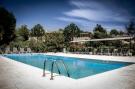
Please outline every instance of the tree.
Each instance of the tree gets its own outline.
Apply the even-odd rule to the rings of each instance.
[[[29,39],[29,28],[28,30],[27,25],[22,25],[18,30],[18,35],[22,37],[23,39],[23,41],[25,41]]]
[[[0,8],[0,45],[7,44],[7,45],[16,37],[15,32],[16,20],[13,14],[6,10],[5,8],[1,7]]]
[[[64,30],[60,28],[58,31],[59,32],[63,33]]]
[[[63,47],[64,49],[64,38],[63,33],[59,32],[54,32],[50,33],[46,33],[45,38],[46,51],[50,51],[54,52],[59,51],[59,52],[62,51]]]
[[[114,37],[115,36],[119,35],[119,33],[116,29],[112,29],[110,32],[110,35]]]
[[[122,36],[126,33],[122,31],[119,31],[119,35]]]
[[[129,36],[135,36],[135,24],[134,20],[131,20],[127,25],[126,27],[127,33]]]
[[[93,33],[94,31],[94,38],[97,38],[98,39],[107,37],[107,32],[101,25],[97,24],[98,25],[94,28]]]
[[[74,39],[72,38],[74,37],[78,37],[80,34],[81,30],[80,29],[76,24],[72,23],[67,26],[65,28],[63,32],[64,36],[65,42],[69,42]]]
[[[135,24],[134,20],[131,20],[127,25],[126,27],[127,33],[129,36],[133,36],[133,40],[135,41]],[[135,43],[132,44],[131,39],[130,41],[130,45],[129,43],[130,47],[130,51],[134,51],[132,52],[134,56],[135,54],[135,46],[134,48]]]
[[[37,41],[39,37],[43,38],[41,37],[44,36],[45,32],[44,28],[39,24],[35,25],[31,30],[31,36],[33,37],[37,37]]]

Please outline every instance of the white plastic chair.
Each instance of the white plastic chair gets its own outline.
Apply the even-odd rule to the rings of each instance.
[[[6,54],[11,53],[10,48],[8,46],[5,50],[5,52]]]
[[[20,48],[20,53],[25,53],[24,48]]]
[[[18,53],[18,51],[16,47],[13,48],[13,53]]]
[[[30,53],[32,52],[30,48],[27,48],[27,52]]]

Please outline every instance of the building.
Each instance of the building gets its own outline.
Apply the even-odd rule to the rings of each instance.
[[[90,33],[80,33],[80,36],[79,37],[75,37],[74,36],[73,41],[75,41],[88,40],[90,40],[92,36],[92,34]]]

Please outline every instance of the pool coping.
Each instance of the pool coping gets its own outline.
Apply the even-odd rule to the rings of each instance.
[[[113,56],[99,55],[91,55],[83,54],[79,54],[65,53],[43,53],[44,55],[48,55],[59,56],[72,57],[78,58],[91,59],[103,60],[110,61],[118,61],[122,62],[120,61],[125,62],[131,62],[135,63],[135,59],[134,61],[135,57],[135,56]]]

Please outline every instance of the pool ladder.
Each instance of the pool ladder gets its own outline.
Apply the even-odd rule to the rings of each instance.
[[[47,62],[50,61],[51,61],[51,76],[50,80],[53,80],[53,74],[54,70],[54,66],[55,64],[58,71],[59,74],[61,74],[58,64],[58,62],[61,62],[63,65],[65,70],[68,77],[70,77],[70,76],[67,66],[64,62],[63,60],[49,60],[45,59],[44,62],[43,72],[43,76],[45,76],[45,71]]]

